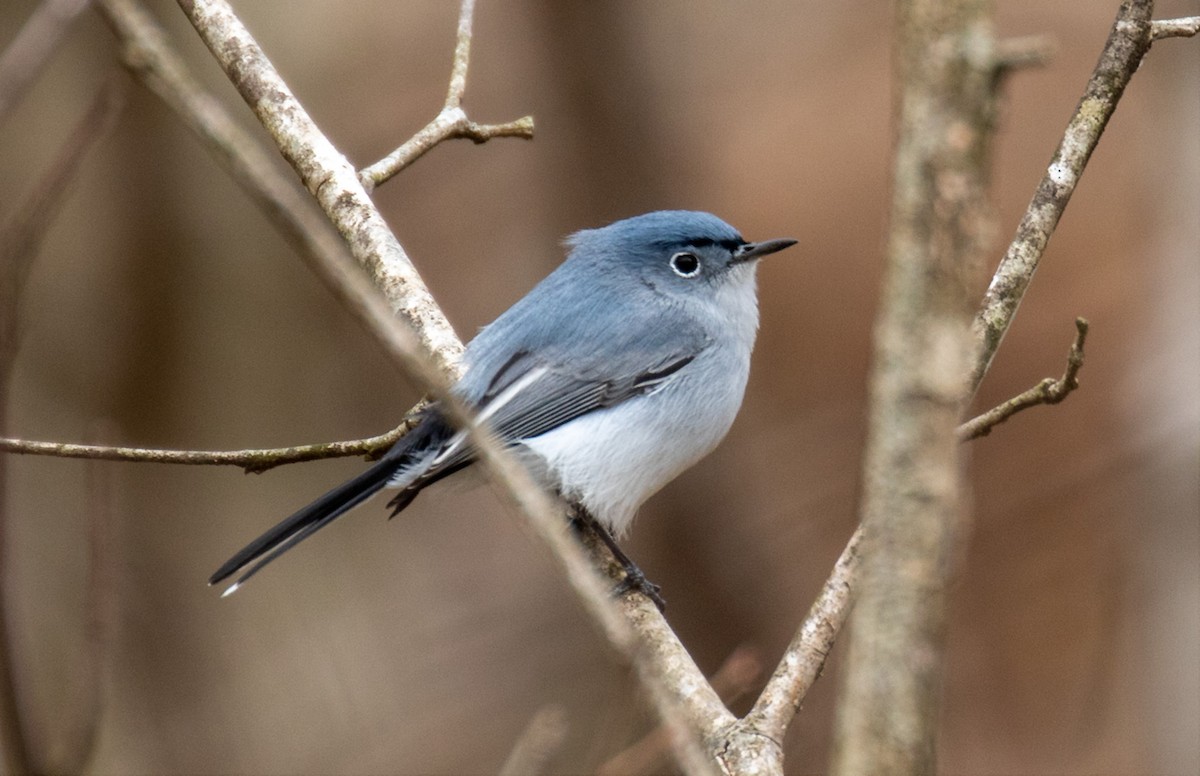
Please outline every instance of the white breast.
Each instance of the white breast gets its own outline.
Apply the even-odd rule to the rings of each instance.
[[[748,376],[749,360],[757,325],[757,307],[751,275],[750,282],[729,291],[738,292],[729,309],[737,311],[724,323],[730,327],[696,358],[653,393],[629,400],[609,409],[593,412],[523,443],[544,461],[565,496],[578,500],[615,535],[626,532],[639,505],[714,448],[727,433],[741,405]]]

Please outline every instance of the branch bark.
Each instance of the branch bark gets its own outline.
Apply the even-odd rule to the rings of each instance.
[[[882,304],[876,326],[869,423],[860,514],[866,545],[861,596],[851,616],[853,624],[836,723],[832,772],[838,774],[935,773],[934,743],[939,707],[948,588],[965,530],[966,491],[956,429],[969,394],[967,382],[972,357],[970,293],[992,229],[986,186],[994,112],[995,47],[985,0],[903,0],[898,5],[898,122],[888,260]]]

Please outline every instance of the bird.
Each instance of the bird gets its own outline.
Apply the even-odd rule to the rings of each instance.
[[[640,504],[715,448],[729,430],[742,403],[759,321],[756,281],[757,260],[796,244],[792,238],[747,242],[736,229],[711,213],[664,209],[577,232],[566,239],[567,257],[558,267],[472,339],[464,351],[464,372],[451,391],[506,445],[515,450],[539,482],[578,507],[617,553],[613,537],[624,537]],[[238,577],[223,593],[230,595],[271,562],[383,489],[394,490],[392,517],[407,507],[421,490],[472,465],[476,456],[464,433],[450,424],[434,401],[421,409],[411,430],[366,470],[304,506],[237,552],[210,576],[210,586]],[[623,554],[618,555],[630,577],[641,574]]]

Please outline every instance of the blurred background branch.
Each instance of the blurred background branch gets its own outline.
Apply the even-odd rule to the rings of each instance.
[[[92,0],[44,0],[28,19],[0,56],[0,124],[4,121],[8,113],[22,98],[50,57],[60,45],[63,36],[75,20],[90,4]]]
[[[967,488],[956,429],[969,396],[971,294],[979,275],[995,224],[987,196],[995,114],[995,52],[990,5],[983,0],[903,0],[897,5],[896,56],[896,132],[892,203],[883,294],[877,321],[860,513],[864,539],[861,589],[850,617],[852,625],[838,705],[832,772],[840,775],[937,773],[934,742],[939,720],[949,588],[966,543]]]
[[[87,155],[112,128],[124,104],[122,83],[111,78],[100,90],[61,146],[56,157],[33,189],[13,212],[9,213],[0,227],[0,435],[7,427],[7,413],[15,360],[20,347],[22,298],[32,266],[51,226],[60,212]],[[22,704],[22,688],[15,678],[20,675],[9,625],[11,620],[9,587],[11,550],[8,542],[9,524],[3,497],[9,493],[6,481],[8,462],[0,458],[0,748],[9,772],[17,774],[33,773],[43,767],[31,744]],[[93,708],[83,707],[82,714],[89,740],[99,712],[99,703]],[[98,665],[92,665],[90,673],[100,670]],[[94,536],[90,546],[98,546]]]

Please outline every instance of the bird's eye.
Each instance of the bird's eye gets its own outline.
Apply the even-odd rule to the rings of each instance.
[[[692,278],[699,274],[701,267],[699,258],[694,254],[690,252],[680,252],[673,255],[670,260],[670,265],[674,272],[678,275],[685,278]]]

